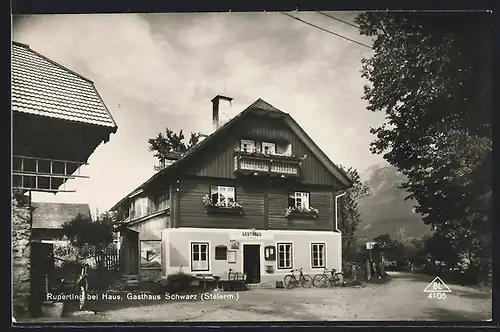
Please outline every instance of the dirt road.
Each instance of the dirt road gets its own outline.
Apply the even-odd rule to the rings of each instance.
[[[237,294],[237,298],[200,300],[200,299],[148,301],[124,301],[99,309],[97,305],[94,310],[99,311],[96,315],[66,318],[71,321],[146,322],[176,322],[257,321],[310,321],[351,320],[404,320],[479,321],[491,318],[492,306],[491,292],[475,290],[473,288],[447,284],[452,292],[447,294],[445,299],[429,299],[423,291],[433,279],[432,277],[403,273],[393,273],[388,283],[357,288],[352,287],[321,289],[316,288],[287,290],[279,289],[255,289]],[[236,297],[236,293],[216,292],[219,295]],[[89,310],[93,310],[91,303]]]

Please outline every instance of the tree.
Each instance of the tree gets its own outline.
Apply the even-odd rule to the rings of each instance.
[[[437,243],[447,243],[455,248],[460,259],[468,259],[471,266],[486,266],[491,259],[491,223],[488,193],[492,191],[491,170],[492,135],[491,126],[491,96],[490,17],[468,14],[446,15],[379,13],[361,13],[356,19],[361,34],[373,37],[374,56],[363,60],[362,76],[371,83],[364,88],[369,111],[385,112],[387,121],[379,127],[370,129],[377,139],[370,145],[373,153],[382,154],[386,160],[404,174],[407,180],[402,186],[417,203],[415,211],[423,215],[424,222],[434,230]],[[452,254],[443,256],[449,269],[458,263]]]
[[[185,137],[182,129],[178,134],[167,127],[165,133],[166,134],[160,133],[154,138],[148,139],[149,146],[149,150],[155,152],[154,155],[158,160],[163,161],[166,159],[170,152],[174,152],[182,154],[186,153],[188,150],[199,142],[200,134],[198,133],[191,133],[189,141],[186,145],[184,142]]]
[[[93,257],[101,263],[101,268],[104,261],[105,250],[113,243],[113,237],[115,217],[110,213],[104,213],[97,216],[95,221],[90,215],[79,214],[70,221],[62,225],[64,235],[69,241],[72,246],[77,249],[74,259],[77,260]]]
[[[358,210],[358,201],[363,197],[368,194],[369,187],[361,182],[359,174],[357,170],[351,167],[347,168],[343,166],[339,166],[348,176],[354,184],[347,192],[343,198],[342,196],[341,211],[342,215],[340,228],[342,232],[342,249],[343,261],[347,261],[352,260],[356,254],[356,241],[355,234],[357,227],[361,220],[360,214]]]

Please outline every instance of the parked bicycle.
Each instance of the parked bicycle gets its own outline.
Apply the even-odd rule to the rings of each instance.
[[[302,268],[298,269],[294,269],[290,270],[291,274],[287,274],[284,278],[284,286],[286,289],[290,289],[298,286],[300,287],[309,288],[312,286],[313,282],[312,277],[306,274],[303,274],[302,269]],[[299,272],[300,274],[298,280],[296,277],[294,273],[295,272]]]
[[[343,281],[344,277],[342,272],[340,271],[336,271],[336,269],[329,270],[325,268],[322,274],[318,274],[313,277],[313,283],[314,287],[340,286],[343,286]]]

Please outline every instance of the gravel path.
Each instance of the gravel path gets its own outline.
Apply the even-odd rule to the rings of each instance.
[[[295,289],[291,290],[275,289],[258,289],[237,293],[217,292],[224,295],[233,294],[238,299],[210,299],[203,301],[199,299],[181,300],[133,301],[111,304],[95,315],[63,318],[64,321],[123,322],[171,322],[264,321],[284,322],[289,321],[372,320],[405,320],[478,321],[490,319],[492,315],[492,291],[478,290],[472,288],[448,284],[451,290],[444,299],[429,299],[423,291],[433,278],[431,277],[405,273],[392,273],[390,282],[378,285],[367,285],[361,288]],[[91,304],[88,310],[93,310]]]

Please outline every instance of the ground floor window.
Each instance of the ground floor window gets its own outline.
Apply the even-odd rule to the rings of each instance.
[[[148,268],[155,267],[162,268],[162,257],[161,253],[162,245],[162,240],[143,240],[140,242],[141,260],[141,268]]]
[[[289,269],[293,268],[292,260],[293,261],[292,243],[278,243],[277,245],[278,257],[278,269]]]
[[[227,260],[227,247],[225,246],[217,246],[215,249],[215,260]]]
[[[311,260],[312,268],[324,268],[326,265],[326,258],[325,260],[326,252],[326,244],[324,243],[312,243],[311,246]]]
[[[191,245],[191,271],[209,271],[209,243],[193,242]]]

